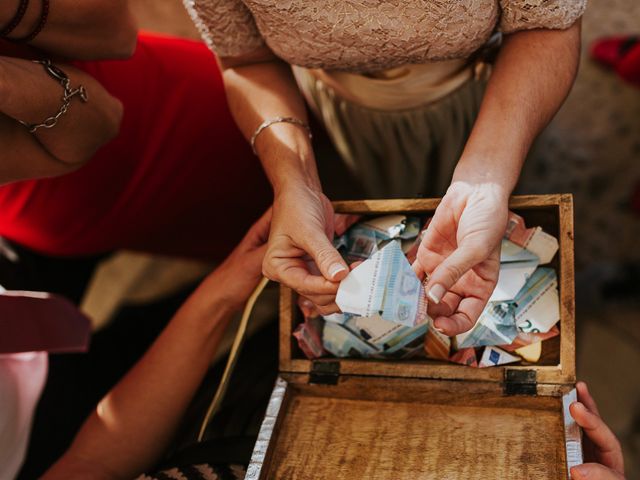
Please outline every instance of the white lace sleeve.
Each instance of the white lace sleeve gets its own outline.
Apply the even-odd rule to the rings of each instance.
[[[510,33],[521,30],[540,28],[555,29],[564,29],[569,27],[583,15],[588,0],[500,0],[502,11],[500,30],[504,33]]]
[[[251,13],[241,0],[182,0],[185,6],[206,44],[220,57],[226,57],[237,56],[248,53],[264,45],[264,41],[258,29]]]

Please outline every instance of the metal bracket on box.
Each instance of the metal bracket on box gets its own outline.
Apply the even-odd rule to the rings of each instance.
[[[318,360],[312,362],[309,378],[309,383],[315,384],[336,385],[340,374],[340,363],[336,361],[316,361]]]
[[[505,368],[504,375],[504,395],[537,395],[537,375],[535,370],[521,369],[513,369]]]

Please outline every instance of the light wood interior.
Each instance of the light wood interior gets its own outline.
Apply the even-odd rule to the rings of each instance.
[[[270,441],[271,449],[261,475],[263,479],[409,479],[501,479],[512,478],[543,479],[566,478],[565,451],[561,397],[504,397],[495,384],[475,382],[366,378],[343,378],[338,385],[331,386],[289,382],[283,406],[278,416],[278,425]]]
[[[572,199],[570,195],[515,196],[511,200],[509,208],[524,217],[528,227],[540,226],[548,233],[558,238],[560,245],[559,253],[550,265],[558,272],[560,301],[561,333],[559,337],[543,343],[543,354],[541,360],[533,365],[522,362],[513,366],[478,369],[427,359],[414,359],[406,361],[389,361],[346,359],[329,359],[340,362],[340,374],[397,376],[421,378],[442,378],[496,381],[503,381],[505,368],[525,368],[538,370],[538,383],[570,384],[575,382],[575,338],[573,240],[573,214]],[[281,287],[280,322],[280,370],[284,372],[310,372],[311,364],[298,347],[291,334],[296,325],[304,320],[296,304],[296,294],[286,287]],[[439,204],[439,199],[413,199],[409,200],[379,200],[338,202],[334,204],[336,212],[366,215],[378,215],[392,213],[431,214]]]

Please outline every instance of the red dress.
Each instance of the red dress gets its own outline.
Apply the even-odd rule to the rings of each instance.
[[[0,235],[45,255],[58,256],[80,256],[98,254],[122,248],[211,259],[222,259],[237,243],[249,226],[271,204],[271,190],[259,162],[237,128],[228,109],[220,71],[213,55],[203,43],[142,33],[134,57],[124,61],[74,62],[77,66],[93,76],[124,105],[124,115],[119,136],[97,152],[93,159],[73,173],[57,178],[20,182],[0,187]]]

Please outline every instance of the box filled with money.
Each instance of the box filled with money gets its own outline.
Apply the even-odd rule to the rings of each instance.
[[[474,329],[449,339],[436,331],[428,314],[423,288],[410,266],[423,232],[438,204],[438,199],[387,200],[335,202],[336,212],[360,215],[359,221],[333,243],[349,263],[360,262],[341,284],[336,301],[343,313],[324,317],[312,313],[290,288],[280,287],[280,371],[246,478],[382,479],[555,478],[568,478],[569,467],[581,462],[580,432],[568,413],[568,406],[575,397],[575,343],[572,200],[570,195],[512,197],[509,224],[502,243],[499,283]]]

